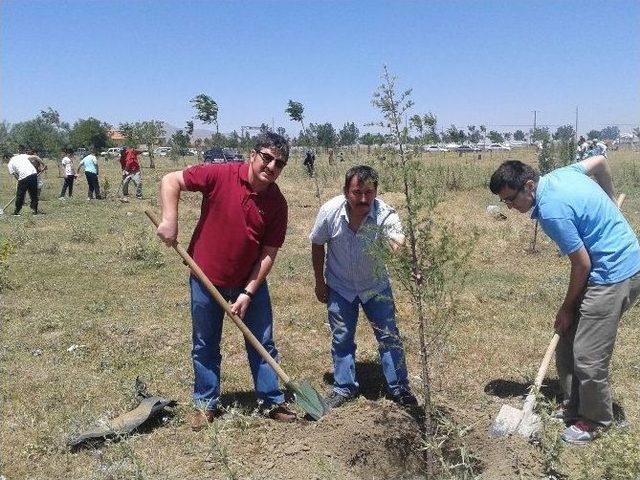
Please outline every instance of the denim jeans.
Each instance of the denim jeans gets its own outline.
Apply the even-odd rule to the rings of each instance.
[[[190,280],[192,324],[192,358],[195,377],[193,399],[197,407],[212,410],[216,408],[220,395],[220,374],[221,360],[220,343],[223,325],[224,311],[201,283],[192,276]],[[265,281],[257,291],[246,312],[244,322],[268,352],[277,360],[278,354],[273,338],[273,317],[267,284]],[[269,366],[249,343],[245,341],[247,353],[258,401],[266,407],[284,402],[284,396],[279,387],[278,378],[274,370]],[[242,288],[220,288],[219,291],[226,300],[234,301],[242,291]]]
[[[332,335],[332,353],[334,368],[334,391],[345,396],[352,396],[357,394],[359,385],[356,379],[355,368],[355,354],[356,350],[355,335],[360,304],[374,331],[378,344],[380,358],[389,393],[395,396],[409,391],[405,356],[395,319],[395,308],[391,288],[389,287],[363,304],[357,296],[353,302],[349,302],[335,291],[329,288],[328,305],[328,317]]]

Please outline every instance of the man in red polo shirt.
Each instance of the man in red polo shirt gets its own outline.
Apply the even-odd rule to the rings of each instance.
[[[287,141],[279,135],[268,132],[258,138],[247,163],[202,164],[168,174],[162,180],[160,190],[162,220],[157,230],[158,236],[168,245],[174,245],[178,231],[178,202],[181,191],[199,191],[203,195],[201,214],[190,243],[188,251],[210,280],[230,303],[232,311],[241,317],[250,330],[275,359],[278,355],[273,338],[273,318],[266,277],[273,265],[278,250],[284,242],[287,224],[287,203],[275,182],[288,160],[289,148]],[[192,276],[190,280],[193,333],[192,357],[195,375],[193,399],[198,409],[192,421],[192,429],[199,430],[219,414],[220,380],[220,343],[224,312],[200,282]],[[281,421],[294,421],[296,416],[286,405],[274,371],[247,342],[246,347],[252,375],[261,410],[271,418]]]
[[[122,192],[123,194],[122,201],[129,202],[128,191],[129,182],[133,181],[136,187],[136,198],[141,199],[142,197],[142,190],[141,171],[138,159],[138,155],[143,152],[137,150],[133,147],[127,147],[124,158]],[[120,162],[122,166],[123,160],[121,155]]]

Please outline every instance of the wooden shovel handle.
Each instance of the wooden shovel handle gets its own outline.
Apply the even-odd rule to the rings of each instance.
[[[539,390],[547,370],[552,356],[557,346],[559,339],[559,334],[556,333],[552,338],[550,343],[546,351],[542,362],[535,379],[533,387],[535,391]],[[619,209],[621,207],[626,197],[626,195],[622,192],[618,197],[616,202]]]
[[[550,343],[546,351],[543,359],[535,379],[533,388],[536,392],[540,389],[551,359],[556,348],[560,337],[556,332],[552,338]]]
[[[241,331],[244,336],[260,355],[274,370],[280,379],[286,384],[290,383],[291,379],[283,370],[252,333],[243,321],[237,315],[232,312],[228,303],[184,248],[177,242],[172,246],[187,264],[196,278],[203,284],[216,301],[223,309]],[[160,223],[155,214],[149,210],[145,210],[145,214],[157,228]]]

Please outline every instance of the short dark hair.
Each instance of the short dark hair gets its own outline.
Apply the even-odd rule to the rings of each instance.
[[[537,183],[539,179],[539,173],[530,166],[520,161],[514,160],[507,160],[495,171],[491,177],[489,187],[492,193],[497,195],[503,188],[507,187],[515,190],[519,190],[524,186],[527,181],[532,180]]]
[[[358,184],[361,184],[369,182],[373,183],[374,187],[377,188],[379,179],[377,171],[373,168],[369,166],[365,165],[359,165],[350,168],[345,174],[345,178],[344,191],[347,191],[351,182],[354,177],[357,177]]]
[[[287,140],[282,136],[273,132],[264,132],[257,136],[255,140],[253,150],[259,152],[263,148],[272,148],[277,150],[281,153],[283,161],[288,161],[290,148]]]

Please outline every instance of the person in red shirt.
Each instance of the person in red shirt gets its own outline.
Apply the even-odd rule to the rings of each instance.
[[[178,231],[178,203],[181,191],[198,191],[202,193],[201,214],[187,250],[209,279],[220,291],[224,298],[232,303],[231,310],[240,317],[269,353],[277,360],[278,354],[273,338],[273,318],[266,278],[274,263],[278,250],[282,245],[286,234],[288,209],[286,201],[275,182],[289,159],[289,145],[282,136],[269,132],[258,137],[247,163],[201,164],[165,175],[161,182],[159,198],[162,211],[162,219],[157,229],[158,235],[169,247],[176,242]],[[220,344],[224,311],[195,277],[190,277],[193,336],[192,358],[195,377],[193,399],[198,409],[192,420],[192,429],[199,430],[219,414],[221,353]],[[284,396],[279,387],[277,375],[250,345],[246,343],[247,354],[261,411],[270,418],[280,421],[295,421],[295,415],[284,402]]]
[[[129,202],[128,191],[129,182],[133,181],[136,187],[136,198],[142,199],[142,188],[141,171],[138,159],[138,155],[143,152],[137,150],[133,147],[128,147],[124,156],[123,175],[122,190],[123,196],[121,200],[125,202]],[[123,165],[123,159],[121,154],[120,164]]]

